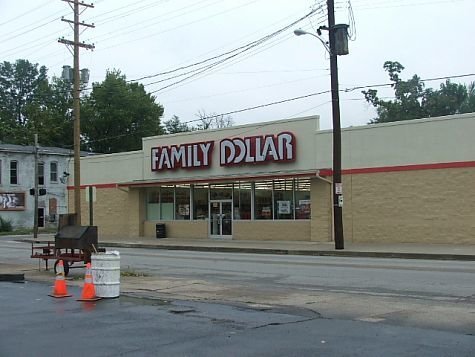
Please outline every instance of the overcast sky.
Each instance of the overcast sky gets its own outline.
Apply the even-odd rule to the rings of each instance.
[[[318,92],[330,90],[329,61],[324,48],[316,38],[309,36],[294,37],[292,29],[301,28],[314,32],[317,27],[326,24],[326,0],[98,0],[81,14],[81,22],[94,23],[96,27],[82,32],[80,40],[95,45],[95,51],[81,50],[80,67],[90,69],[92,82],[103,81],[107,69],[120,69],[130,80],[186,66],[240,47],[272,33],[306,15],[313,9],[318,9],[314,15],[268,41],[200,75],[165,89],[160,89],[185,77],[180,77],[154,84],[149,84],[180,73],[176,72],[143,80],[148,92],[155,91],[156,100],[165,107],[165,121],[176,115],[183,121],[195,120],[198,111],[209,113],[225,113]],[[422,79],[474,73],[475,29],[473,22],[475,0],[352,0],[354,23],[351,28],[357,37],[349,43],[350,55],[338,57],[340,90],[365,85],[388,83],[388,78],[382,67],[386,60],[397,60],[406,67],[402,77],[407,78],[417,73]],[[72,65],[72,56],[65,46],[56,42],[59,37],[72,38],[72,29],[59,18],[73,19],[72,11],[67,2],[56,0],[0,0],[0,61],[12,61],[23,58],[47,67],[51,76],[60,76],[63,64]],[[325,94],[231,115],[236,125],[310,115],[320,115],[322,129],[331,128],[331,94]],[[375,116],[375,110],[365,102],[360,90],[340,93],[342,127],[365,124]],[[347,0],[335,0],[337,11],[337,23],[350,23]],[[453,80],[464,84],[475,80],[474,76]],[[440,81],[426,83],[426,87],[439,87]],[[381,96],[391,96],[392,91],[381,89]]]

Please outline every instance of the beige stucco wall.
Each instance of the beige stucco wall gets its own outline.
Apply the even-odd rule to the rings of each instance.
[[[475,153],[473,135],[475,131],[475,113],[448,116],[436,118],[411,120],[346,128],[342,129],[342,168],[347,169],[429,164],[449,162],[475,161]],[[324,130],[315,133],[316,169],[332,168],[332,130]]]
[[[264,175],[283,175],[310,171],[314,170],[315,154],[314,134],[319,130],[319,120],[318,116],[281,120],[248,125],[241,125],[215,130],[197,131],[145,138],[143,140],[143,178],[146,182],[159,180],[170,181],[205,180],[227,178],[232,180],[244,177],[252,177]],[[220,166],[219,153],[220,141],[227,138],[242,138],[261,135],[277,134],[282,132],[292,132],[295,136],[295,161],[278,163],[270,162],[258,164],[245,164],[233,166]],[[214,147],[212,152],[210,166],[205,169],[186,169],[166,170],[155,172],[151,170],[151,148],[159,146],[168,146],[199,142],[214,141]]]

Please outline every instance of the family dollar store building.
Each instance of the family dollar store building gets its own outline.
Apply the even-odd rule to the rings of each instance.
[[[99,226],[99,236],[130,241],[156,237],[158,227],[162,227],[161,236],[179,239],[209,239],[307,241],[332,242],[332,130],[320,130],[318,116],[215,129],[143,138],[142,150],[81,158],[81,188],[93,187],[93,204],[94,224]],[[475,244],[475,114],[460,115],[347,128],[342,130],[343,206],[345,242],[415,242]],[[88,194],[82,192],[82,222],[88,222],[89,213]],[[73,190],[70,186],[70,211],[74,206]]]

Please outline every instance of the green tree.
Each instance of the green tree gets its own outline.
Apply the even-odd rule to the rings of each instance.
[[[371,89],[367,91],[363,91],[366,101],[373,105],[376,109],[378,116],[369,123],[380,123],[440,116],[463,113],[475,111],[475,92],[473,83],[467,87],[466,85],[453,83],[448,80],[440,85],[440,89],[436,90],[432,89],[424,89],[424,84],[416,74],[410,79],[405,81],[400,78],[400,74],[404,68],[399,62],[387,61],[383,67],[388,73],[394,90],[395,99],[387,101],[379,98],[376,90]]]
[[[466,88],[467,88],[467,96],[464,101],[461,105],[460,110],[461,108],[461,113],[466,113],[475,112],[475,82],[471,82]]]
[[[171,134],[183,132],[187,132],[191,131],[191,129],[186,123],[182,123],[177,115],[173,115],[171,119],[167,121],[164,121],[164,126],[166,135],[167,134]]]
[[[84,149],[100,153],[108,153],[128,151],[141,149],[142,145],[141,139],[145,136],[161,135],[160,119],[163,114],[163,107],[155,102],[155,97],[145,92],[144,85],[137,83],[128,83],[125,76],[119,70],[107,71],[105,80],[101,83],[94,83],[91,94],[84,99],[81,111],[81,121]]]
[[[22,144],[27,144],[33,142],[33,135],[36,130],[38,125],[44,119],[46,108],[45,101],[48,97],[49,86],[47,76],[47,71],[46,67],[33,64],[28,61],[23,59],[19,59],[14,63],[6,62],[0,63],[0,140],[11,143]]]
[[[383,68],[388,72],[395,94],[395,100],[391,101],[386,101],[379,98],[376,90],[371,89],[367,91],[362,92],[365,96],[366,101],[370,103],[376,108],[378,116],[370,123],[380,123],[420,118],[424,116],[424,112],[421,105],[421,101],[424,91],[424,84],[416,74],[410,80],[406,81],[401,80],[399,75],[404,68],[399,62],[385,61]]]

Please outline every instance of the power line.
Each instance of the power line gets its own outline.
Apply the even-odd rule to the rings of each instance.
[[[326,91],[317,92],[267,103],[226,112],[212,115],[205,117],[182,122],[183,124],[187,124],[203,120],[210,119],[217,117],[230,115],[253,110],[303,99],[330,93],[332,90],[324,90]],[[361,89],[384,87],[390,87],[394,85],[394,83],[383,83],[379,84],[375,84],[358,86],[343,89],[339,89],[339,92],[350,92]],[[447,76],[430,78],[424,79],[420,79],[421,82],[425,82],[443,80],[457,78],[474,77],[475,73],[464,74]],[[104,137],[100,139],[89,141],[90,143],[119,138],[132,134],[130,133],[125,133],[116,136]],[[328,101],[311,108],[293,115],[294,116],[324,105],[328,103]],[[141,134],[140,130],[133,134]],[[67,144],[66,148],[71,147],[71,146]],[[387,99],[391,97],[383,97]],[[350,100],[357,100],[355,99],[347,99]],[[364,101],[364,98],[360,99]]]
[[[172,103],[184,102],[192,100],[207,98],[211,98],[226,95],[237,93],[246,92],[259,89],[268,88],[285,85],[292,83],[302,82],[303,81],[312,80],[316,78],[328,77],[330,75],[326,75],[312,76],[295,80],[280,82],[256,87],[237,90],[216,94],[209,95],[183,99],[175,100],[167,102]]]
[[[13,18],[2,23],[0,23],[0,26],[2,26],[12,22],[20,18],[23,18],[27,15],[43,7],[50,0],[47,0],[36,7],[18,15]]]
[[[108,47],[102,48],[99,50],[104,50],[119,46],[125,44],[132,42],[136,42],[148,38],[153,37],[157,35],[176,30],[176,29],[184,27],[200,22],[209,20],[209,19],[223,14],[248,5],[257,1],[258,0],[252,0],[246,3],[236,6],[230,9],[224,10],[220,12],[200,18],[200,19],[176,26],[176,27],[164,30],[157,33],[148,34],[144,36],[126,41],[123,41],[116,45],[112,45]]]
[[[234,50],[228,52],[208,59],[192,65],[193,66],[203,63],[208,62],[214,59],[228,55],[228,56],[215,62],[201,68],[171,77],[165,80],[177,78],[187,74],[191,74],[184,78],[160,88],[156,90],[149,92],[151,93],[155,93],[162,90],[183,82],[213,68],[246,52],[264,43],[282,33],[295,25],[305,19],[311,16],[316,12],[313,10],[307,14],[299,19],[284,27],[260,39],[243,46]],[[156,82],[147,84],[148,85],[157,83]],[[240,52],[233,53],[237,51]],[[157,82],[162,82],[162,80]]]
[[[49,21],[45,22],[40,25],[34,27],[18,34],[5,39],[1,42],[7,42],[26,34],[33,31],[45,26],[51,23],[55,22],[60,19],[61,19],[61,17],[57,17]]]

